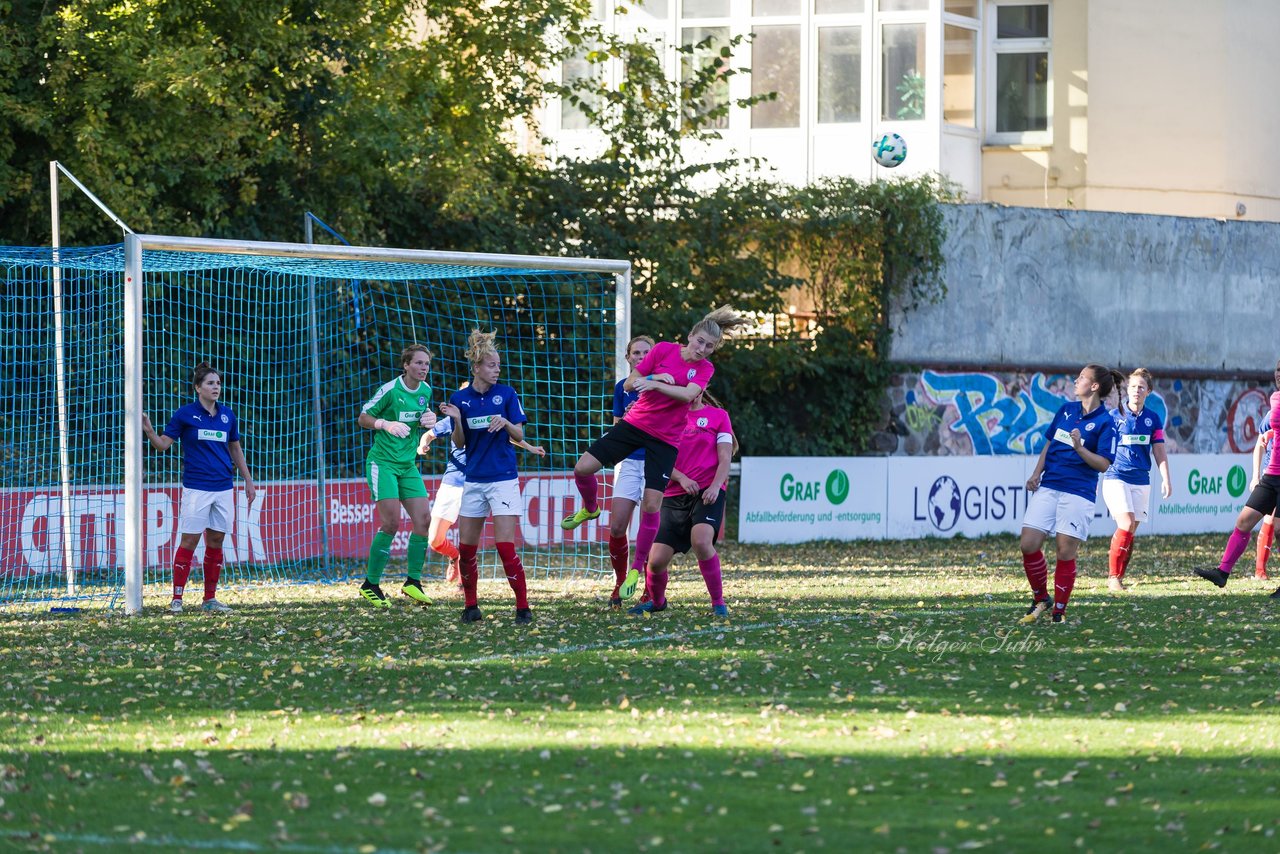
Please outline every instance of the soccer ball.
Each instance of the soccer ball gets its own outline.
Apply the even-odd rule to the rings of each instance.
[[[907,152],[907,147],[904,139],[898,133],[886,133],[874,141],[872,147],[872,153],[875,160],[882,166],[892,168],[901,164],[905,159]]]

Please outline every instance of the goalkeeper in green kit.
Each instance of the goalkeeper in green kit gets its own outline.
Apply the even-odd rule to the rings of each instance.
[[[431,409],[432,390],[427,381],[432,355],[425,346],[414,343],[401,352],[402,375],[382,385],[362,409],[359,419],[360,427],[375,432],[374,443],[366,458],[366,479],[376,506],[379,526],[370,547],[366,578],[359,591],[363,598],[376,608],[386,608],[390,605],[379,584],[390,557],[390,548],[400,525],[401,505],[413,523],[407,552],[408,579],[401,590],[406,596],[422,604],[430,604],[432,600],[422,591],[421,574],[429,546],[430,503],[422,476],[417,467],[417,445],[423,431],[434,426],[436,418]]]

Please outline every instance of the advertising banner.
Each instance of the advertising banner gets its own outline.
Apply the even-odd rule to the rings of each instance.
[[[788,543],[822,539],[953,537],[1019,532],[1029,496],[1025,484],[1038,458],[1026,455],[848,458],[743,458],[739,537],[744,542]],[[1148,521],[1139,526],[1138,535],[1228,532],[1248,496],[1252,462],[1249,455],[1221,454],[1170,454],[1173,496],[1162,499],[1160,474],[1153,470]],[[1109,537],[1116,528],[1098,491],[1090,537]],[[842,494],[827,485],[841,483],[838,472],[844,472],[851,486],[839,504],[831,499]]]
[[[322,554],[321,511],[317,483],[293,481],[259,483],[254,504],[248,507],[243,490],[236,489],[237,510],[235,524],[223,543],[226,561],[267,564],[318,557]],[[0,490],[0,576],[18,576],[63,571],[63,518],[61,493],[56,488],[40,490]],[[520,477],[523,510],[520,522],[520,539],[524,547],[546,547],[565,542],[608,542],[610,476],[602,476],[600,498],[604,509],[600,517],[566,533],[558,521],[580,502],[571,471]],[[124,564],[123,491],[119,486],[76,487],[71,496],[70,524],[73,560],[78,571],[115,569]],[[338,558],[362,558],[368,555],[369,542],[377,527],[376,510],[363,479],[326,481],[323,513],[331,555]],[[175,485],[146,486],[143,498],[143,557],[148,568],[168,566],[176,549],[180,487]],[[400,529],[391,546],[393,556],[404,555],[412,523],[402,509]],[[439,477],[423,478],[431,495],[438,489]]]
[[[742,482],[739,518],[739,540],[745,542],[778,543],[801,542],[822,539],[885,538],[885,490],[887,458],[833,458],[747,457],[742,460]]]

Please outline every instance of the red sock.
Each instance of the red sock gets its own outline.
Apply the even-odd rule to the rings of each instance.
[[[656,606],[661,606],[665,605],[665,592],[668,580],[668,574],[665,570],[660,573],[655,572],[651,569],[647,569],[647,589],[651,596],[651,600]]]
[[[1274,522],[1264,522],[1258,536],[1256,558],[1256,574],[1265,576],[1268,562],[1274,540]]]
[[[575,475],[575,482],[579,492],[583,500],[583,505],[586,510],[590,512],[595,512],[598,508],[598,482],[595,474],[587,476],[581,476]]]
[[[611,535],[609,541],[609,552],[611,564],[615,574],[615,586],[610,598],[617,598],[621,587],[627,576],[627,561],[629,554],[629,538],[625,535],[618,537]]]
[[[446,539],[442,537],[439,542],[431,544],[431,549],[451,560],[459,558],[459,549]]]
[[[523,610],[528,608],[526,580],[525,572],[513,542],[498,542],[496,546],[508,581],[515,595],[517,609]]]
[[[1031,554],[1023,553],[1022,557],[1025,573],[1036,601],[1048,598],[1047,585],[1047,563],[1041,550]]]
[[[1111,539],[1109,554],[1109,575],[1113,577],[1123,577],[1132,550],[1133,534],[1127,530],[1118,528]]]
[[[459,544],[458,549],[460,560],[460,571],[464,592],[464,607],[473,607],[478,604],[477,595],[478,570],[477,557],[478,546],[473,544]]]
[[[215,598],[218,583],[223,564],[223,550],[206,547],[203,564],[204,586],[204,601]]]
[[[1076,579],[1077,569],[1075,560],[1058,560],[1055,567],[1054,580],[1055,593],[1054,612],[1059,613],[1064,611],[1068,603]]]
[[[179,547],[175,553],[173,568],[173,598],[179,600],[183,598],[184,591],[189,577],[195,551]]]

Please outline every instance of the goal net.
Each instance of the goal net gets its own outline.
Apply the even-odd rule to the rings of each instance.
[[[362,572],[377,519],[363,474],[372,435],[356,424],[361,407],[381,384],[400,374],[399,353],[407,344],[422,343],[435,353],[428,381],[436,405],[471,377],[464,353],[471,329],[497,330],[503,382],[516,387],[529,419],[525,436],[550,451],[545,459],[520,453],[522,508],[518,540],[531,577],[607,573],[607,516],[567,533],[557,522],[576,502],[571,465],[606,424],[626,334],[629,279],[625,263],[517,256],[480,256],[356,247],[323,247],[141,236],[141,294],[134,293],[124,245],[56,250],[0,247],[0,342],[10,356],[0,366],[5,403],[0,428],[0,604],[121,597],[131,560],[136,584],[168,584],[177,535],[182,452],[142,449],[138,476],[127,465],[131,443],[126,408],[131,381],[158,432],[177,408],[194,399],[190,379],[194,365],[207,360],[223,374],[222,400],[239,417],[241,441],[259,492],[251,506],[237,482],[235,529],[226,535],[223,583],[337,581]],[[431,496],[444,469],[447,441],[438,441],[419,462]],[[410,522],[403,514],[389,572],[402,572]],[[500,576],[496,555],[489,548],[481,553],[482,578]],[[432,553],[424,575],[443,576],[444,559]],[[141,337],[140,369],[131,369],[128,353]],[[197,551],[191,584],[199,584],[201,553]]]

